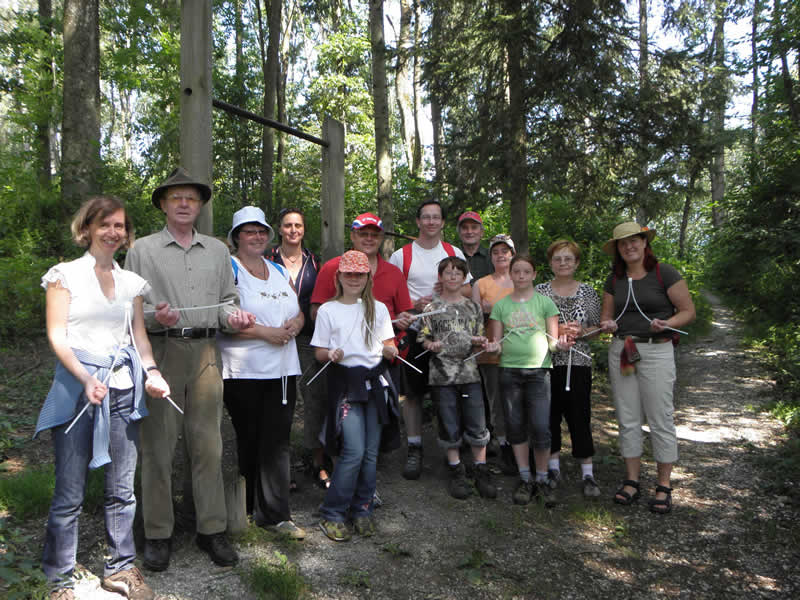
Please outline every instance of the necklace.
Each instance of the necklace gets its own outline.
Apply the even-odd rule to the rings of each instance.
[[[245,268],[252,276],[263,280],[267,280],[267,274],[266,263],[262,260],[260,260],[262,270],[261,277],[243,261],[239,258]]]
[[[296,265],[298,261],[302,256],[302,250],[298,255],[294,256],[290,256],[285,253],[282,247],[281,248],[280,253],[283,258],[288,261],[293,265]]]

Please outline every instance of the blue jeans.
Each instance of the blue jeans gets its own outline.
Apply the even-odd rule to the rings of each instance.
[[[97,409],[92,405],[66,435],[67,423],[51,430],[55,456],[55,489],[48,520],[42,562],[43,571],[50,582],[57,585],[72,586],[71,577],[75,565],[78,539],[78,519],[84,499],[89,464],[92,454],[94,417]],[[132,389],[123,391],[110,389],[110,451],[111,463],[105,465],[104,507],[107,545],[107,559],[104,569],[104,577],[133,567],[136,553],[133,532],[136,501],[134,494],[134,478],[137,460],[138,438],[138,422],[130,421],[130,413],[133,400]]]
[[[458,448],[461,444],[463,437],[470,446],[483,447],[488,444],[490,437],[489,431],[486,427],[485,410],[480,382],[440,386],[436,385],[431,386],[431,392],[438,408],[438,426],[439,446],[445,449]]]
[[[372,501],[376,486],[377,457],[380,443],[381,428],[378,422],[378,411],[374,402],[360,403],[350,403],[345,399],[342,408],[343,416],[341,425],[342,443],[342,450],[334,471],[331,485],[326,494],[320,513],[323,519],[335,522],[344,522],[349,512],[352,519],[371,515],[372,509]]]
[[[529,433],[532,434],[534,449],[550,449],[551,440],[549,423],[550,411],[550,376],[549,369],[539,368],[534,369],[502,368],[500,377],[503,395],[507,438],[510,444],[520,444],[528,441]]]

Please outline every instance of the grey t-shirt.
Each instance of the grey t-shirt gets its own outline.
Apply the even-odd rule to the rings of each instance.
[[[642,312],[650,319],[668,319],[674,314],[675,309],[666,292],[669,288],[683,278],[673,266],[660,262],[658,267],[663,285],[660,281],[655,267],[644,278],[632,281],[632,290],[626,306],[629,285],[627,278],[615,278],[613,273],[605,280],[604,291],[614,296],[614,320],[619,317],[617,335],[643,337],[671,337],[672,333],[668,331],[655,334],[650,330],[649,321],[642,316],[637,308],[637,303]]]

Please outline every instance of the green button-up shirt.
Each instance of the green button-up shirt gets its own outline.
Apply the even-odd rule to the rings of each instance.
[[[464,252],[469,268],[470,274],[472,278],[470,282],[471,284],[481,278],[494,272],[494,267],[491,261],[488,250],[480,245],[473,256],[468,256]]]

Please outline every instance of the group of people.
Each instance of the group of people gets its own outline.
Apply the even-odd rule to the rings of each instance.
[[[618,226],[603,249],[615,259],[601,299],[591,287],[574,279],[581,253],[574,241],[557,240],[546,251],[554,280],[534,287],[538,265],[502,233],[481,247],[484,230],[480,214],[468,210],[456,222],[464,251],[443,241],[444,207],[435,200],[424,201],[417,210],[418,237],[384,260],[380,252],[385,232],[380,217],[368,212],[358,216],[349,229],[353,249],[323,264],[304,246],[305,224],[302,210],[284,208],[274,231],[259,208],[245,207],[235,213],[226,244],[195,231],[194,223],[211,194],[210,187],[179,167],[152,194],[152,204],[167,217],[164,229],[134,242],[133,227],[120,199],[100,195],[85,202],[71,223],[74,240],[88,251],[80,259],[53,266],[41,280],[46,292],[48,337],[59,363],[35,431],[52,430],[57,481],[47,527],[42,565],[56,599],[72,599],[78,524],[88,469],[105,465],[105,516],[108,550],[101,587],[135,599],[155,597],[134,562],[133,521],[136,505],[132,481],[141,452],[145,568],[158,572],[169,568],[173,530],[172,463],[179,438],[185,446],[192,484],[185,491],[197,514],[197,545],[219,566],[233,566],[239,559],[226,534],[227,516],[221,466],[222,405],[228,410],[236,435],[239,470],[245,481],[247,511],[257,525],[300,540],[307,534],[292,521],[288,497],[295,484],[290,467],[290,432],[299,395],[304,407],[304,441],[313,456],[315,481],[325,490],[318,526],[335,542],[375,533],[377,454],[401,447],[401,420],[405,427],[407,454],[402,476],[417,480],[423,472],[422,404],[428,393],[437,407],[438,440],[447,461],[447,491],[464,500],[472,493],[466,466],[481,497],[498,496],[486,452],[495,443],[504,473],[519,476],[512,502],[524,505],[539,495],[547,503],[560,480],[561,421],[566,418],[586,497],[600,495],[592,470],[590,335],[613,332],[609,362],[626,476],[613,501],[628,505],[638,500],[643,420],[649,422],[659,481],[649,508],[662,514],[672,510],[670,474],[677,455],[672,399],[675,365],[670,342],[695,315],[686,283],[674,268],[657,261],[649,245],[656,233],[631,222]],[[117,251],[127,248],[124,270],[113,260]],[[470,465],[461,462],[461,444],[471,447]]]

